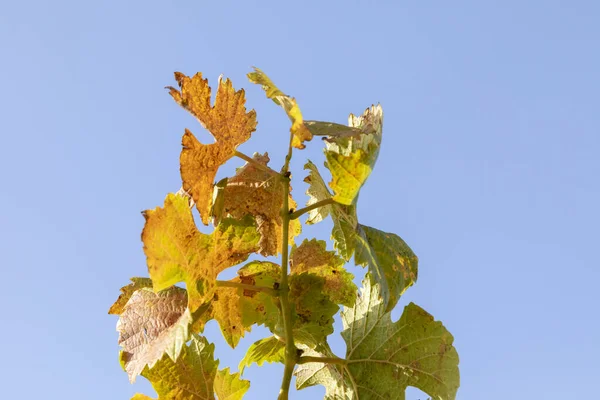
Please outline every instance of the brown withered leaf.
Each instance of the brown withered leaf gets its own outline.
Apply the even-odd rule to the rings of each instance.
[[[265,256],[277,255],[281,251],[283,222],[281,215],[281,210],[283,203],[284,182],[275,171],[268,169],[267,164],[269,160],[268,154],[261,155],[257,153],[253,158],[256,162],[265,166],[268,170],[262,169],[251,163],[246,163],[243,167],[238,169],[236,175],[223,182],[215,197],[215,205],[219,206],[213,208],[214,221],[218,224],[222,217],[229,216],[238,219],[250,214],[255,218],[261,237],[259,243],[259,253]],[[297,219],[290,221],[288,238],[289,244],[293,244],[295,236],[299,235],[301,231],[301,224]],[[289,207],[295,209],[297,205],[290,194],[289,199]]]
[[[138,290],[142,288],[152,288],[152,280],[148,278],[138,277],[132,277],[131,279],[132,283],[128,285],[121,288],[121,294],[115,302],[110,308],[108,314],[119,315],[124,311],[125,306],[133,294]]]
[[[215,139],[217,143],[209,144],[201,144],[187,128],[182,139],[183,149],[180,156],[181,174],[184,190],[192,196],[204,224],[208,225],[212,200],[213,185],[218,168],[233,156],[237,147],[249,139],[257,124],[255,110],[246,112],[245,103],[245,94],[243,90],[235,91],[229,78],[223,82],[220,77],[214,106],[210,106],[211,90],[207,79],[202,79],[202,74],[198,73],[191,78],[177,71],[174,76],[178,83],[180,90],[168,86],[170,94],[176,102],[196,117]]]
[[[122,309],[117,326],[119,334],[119,343],[123,349],[121,356],[121,360],[131,382],[144,370],[145,366],[151,367],[167,353],[171,359],[176,360],[179,355],[184,344],[189,338],[188,329],[191,322],[191,316],[187,306],[187,299],[186,290],[174,286],[154,294],[151,288],[144,287],[133,292]]]

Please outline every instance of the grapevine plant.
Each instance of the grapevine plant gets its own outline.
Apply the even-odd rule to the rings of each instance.
[[[397,322],[393,322],[390,315],[404,291],[417,280],[417,257],[399,236],[360,223],[357,214],[358,193],[374,167],[382,141],[382,106],[371,106],[360,116],[350,115],[348,126],[335,123],[304,120],[295,99],[281,92],[259,68],[247,74],[251,82],[262,85],[267,97],[283,108],[291,121],[290,138],[284,164],[279,171],[270,168],[268,154],[256,153],[251,157],[238,151],[237,147],[248,140],[257,127],[256,111],[246,111],[244,90],[235,91],[230,80],[219,80],[214,106],[208,81],[199,73],[191,77],[175,72],[178,88],[168,87],[171,96],[212,134],[216,143],[202,144],[188,128],[183,135],[180,168],[183,185],[180,191],[167,195],[163,206],[144,212],[145,225],[141,234],[150,278],[133,277],[108,312],[119,316],[118,325],[121,364],[132,384],[140,374],[151,382],[161,400],[241,399],[250,387],[250,382],[241,378],[245,367],[275,361],[285,365],[278,399],[288,399],[291,380],[295,374],[297,390],[319,384],[326,388],[325,399],[405,399],[406,386],[415,386],[437,400],[455,399],[459,383],[458,357],[451,334],[425,310],[410,302]],[[213,347],[201,334],[207,321],[216,320],[227,343],[234,348],[253,325],[265,325],[273,334],[252,344],[239,365],[239,372],[233,373],[227,368],[219,370]],[[333,179],[327,184],[311,160],[305,164],[308,201],[300,209],[291,195],[290,159],[315,136],[322,136],[327,167]],[[314,239],[295,244],[304,215],[306,224],[315,224],[330,216],[333,223],[331,237],[335,250],[328,250],[326,241]],[[342,304],[345,308],[341,313],[346,353],[344,358],[334,355],[326,339],[333,331],[333,319]],[[234,157],[246,161],[233,176],[215,182],[219,167]],[[353,258],[355,265],[369,267],[359,292],[353,281],[353,275],[343,267]],[[215,225],[210,235],[198,230],[191,210],[196,207],[203,225]],[[230,280],[218,280],[220,272],[237,266],[237,277]],[[135,394],[134,400],[151,399],[144,394]],[[266,260],[279,255],[280,263]],[[257,259],[243,264],[252,254]]]

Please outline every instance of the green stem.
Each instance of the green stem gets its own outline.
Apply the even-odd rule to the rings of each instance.
[[[293,220],[298,218],[302,215],[314,209],[318,208],[332,204],[336,203],[335,202],[332,198],[328,198],[317,202],[311,205],[298,210],[290,214],[290,219]]]
[[[281,173],[284,187],[283,200],[281,215],[283,223],[282,234],[282,246],[281,250],[282,254],[280,292],[280,300],[284,329],[286,347],[285,348],[284,373],[278,398],[278,400],[288,400],[289,390],[293,372],[297,361],[297,351],[294,342],[292,320],[292,312],[289,297],[288,270],[289,242],[289,224],[290,220],[289,203],[289,196],[290,180],[289,165],[292,155],[292,135],[290,135],[290,142],[287,155]]]
[[[307,356],[303,356],[298,359],[297,363],[300,364],[311,363],[316,362],[320,363],[335,364],[345,365],[347,364],[347,360],[337,357],[321,357]]]
[[[266,293],[272,296],[277,297],[279,296],[279,290],[269,287],[246,284],[236,282],[217,280],[215,285],[218,287],[226,287],[235,288],[253,291],[262,292]]]

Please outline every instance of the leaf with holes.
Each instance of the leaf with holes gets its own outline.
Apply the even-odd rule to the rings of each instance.
[[[218,167],[234,156],[237,147],[249,139],[257,124],[255,111],[246,112],[245,103],[245,94],[243,90],[235,91],[229,79],[219,82],[214,106],[210,106],[211,96],[211,89],[206,79],[199,73],[190,78],[179,72],[175,72],[175,77],[180,89],[168,87],[170,93],[176,102],[197,118],[203,127],[209,131],[216,140],[214,144],[201,144],[187,128],[182,139],[183,149],[180,156],[181,174],[184,190],[192,196],[204,224],[208,225],[212,200],[212,191]]]

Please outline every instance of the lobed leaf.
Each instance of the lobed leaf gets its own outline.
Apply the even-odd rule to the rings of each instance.
[[[141,375],[148,379],[159,396],[158,400],[214,400],[214,384],[218,366],[218,361],[214,359],[214,344],[209,344],[204,337],[194,335],[189,346],[184,346],[180,357],[175,361],[166,356],[161,359],[151,368],[146,367]]]
[[[210,132],[215,139],[216,143],[206,145],[199,142],[193,134],[187,128],[182,139],[183,148],[180,156],[181,174],[184,190],[191,195],[201,216],[203,224],[207,225],[209,221],[214,181],[219,167],[234,155],[237,147],[249,139],[257,124],[255,111],[246,112],[245,103],[245,94],[243,90],[235,91],[229,78],[224,83],[220,77],[214,106],[210,106],[211,96],[211,89],[207,80],[202,78],[202,74],[198,73],[191,78],[177,71],[174,76],[178,83],[180,90],[168,86],[170,93],[174,100],[198,119],[202,126]]]
[[[418,258],[404,241],[397,235],[359,224],[358,230],[355,258],[356,264],[363,266],[368,265],[371,279],[380,285],[380,293],[386,305],[386,311],[392,310],[405,290],[416,282],[418,271]]]
[[[358,224],[356,213],[356,202],[349,206],[336,203],[319,207],[310,211],[308,215],[307,224],[313,224],[321,221],[329,215],[331,215],[333,223],[332,233],[331,237],[334,243],[334,247],[345,260],[349,261],[354,252],[356,231]],[[305,164],[304,169],[309,170],[309,175],[303,180],[310,185],[306,192],[309,197],[307,203],[307,207],[320,201],[333,198],[327,187],[316,166],[310,160]]]
[[[212,299],[215,292],[215,281],[218,274],[227,268],[246,260],[250,254],[258,250],[259,237],[254,221],[249,217],[242,220],[225,219],[210,235],[199,232],[194,222],[188,199],[184,196],[169,193],[165,200],[164,207],[145,211],[146,222],[142,234],[149,272],[155,291],[159,291],[181,281],[185,282],[188,292],[188,307],[193,314],[202,305]]]
[[[324,279],[324,283],[323,290],[330,300],[337,304],[342,304],[350,306],[355,303],[357,288],[353,281],[354,276],[344,269],[345,261],[334,252],[326,250],[326,242],[314,239],[310,240],[305,239],[300,246],[293,248],[290,255],[290,270],[292,274],[300,274],[304,272],[308,272]]]
[[[132,383],[147,365],[152,367],[165,353],[175,361],[178,357],[184,344],[189,339],[188,329],[192,318],[186,307],[187,297],[185,290],[180,288],[174,287],[155,293],[149,287],[142,287],[131,294],[122,309],[117,325],[117,330],[119,334],[119,343],[122,347],[121,359],[123,367],[128,374]],[[130,292],[126,286],[124,291]]]
[[[250,381],[240,379],[240,373],[230,373],[228,368],[226,368],[218,371],[215,378],[214,387],[218,400],[241,400],[250,387]]]
[[[325,154],[327,162],[326,164],[332,175],[332,180],[329,185],[335,193],[333,199],[337,202],[349,206],[354,204],[359,191],[371,173],[377,159],[381,142],[383,115],[382,109],[380,105],[366,109],[362,116],[357,117],[350,113],[349,126],[360,132],[349,136],[329,136],[326,140]]]
[[[255,342],[249,347],[244,357],[240,362],[238,367],[241,373],[243,374],[245,367],[248,367],[255,363],[260,366],[265,362],[271,363],[276,362],[284,363],[285,343],[274,336],[265,338]]]
[[[202,331],[205,323],[212,319],[216,320],[226,341],[232,348],[236,347],[240,340],[251,328],[255,324],[259,325],[263,324],[273,329],[278,322],[279,316],[279,300],[266,293],[251,290],[228,287],[217,287],[212,300],[207,310],[202,313],[194,325],[194,329]],[[279,269],[278,265],[267,262],[254,261],[241,268],[238,272],[239,276],[231,280],[232,282],[265,287],[273,287],[275,279],[271,274],[274,265]]]
[[[312,135],[310,131],[304,123],[300,109],[297,104],[295,99],[286,95],[281,91],[277,87],[265,73],[258,68],[254,68],[254,72],[248,73],[249,82],[262,85],[267,97],[283,108],[292,122],[292,126],[290,130],[293,136],[292,141],[292,145],[299,149],[305,148],[303,142],[312,140]]]
[[[239,219],[249,214],[253,216],[256,220],[261,237],[259,243],[259,253],[265,256],[276,255],[281,252],[282,243],[283,220],[281,214],[281,210],[283,203],[284,183],[279,174],[267,167],[269,160],[268,154],[261,155],[257,153],[253,158],[256,163],[264,165],[264,170],[251,163],[246,163],[243,167],[238,169],[235,176],[219,183],[215,198],[215,207],[213,207],[213,214],[216,225],[223,217],[228,216]],[[290,221],[288,241],[292,245],[295,237],[301,233],[301,224],[297,219]],[[289,208],[296,208],[296,203],[290,195],[289,200]]]

